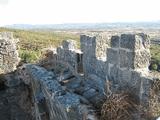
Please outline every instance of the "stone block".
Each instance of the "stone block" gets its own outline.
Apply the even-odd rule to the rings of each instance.
[[[143,49],[149,49],[150,47],[150,40],[149,36],[143,33],[138,33],[140,34],[123,34],[121,35],[120,44],[121,48],[125,48],[133,51]]]
[[[110,75],[108,76],[109,78],[109,80],[113,81],[114,84],[118,84],[118,69],[116,65],[114,65],[109,68],[110,70]]]
[[[109,42],[109,36],[105,33],[98,33],[100,34],[96,35],[96,55],[97,59],[100,59],[98,60],[102,59],[106,60],[106,52],[109,45],[108,46]]]
[[[129,50],[134,50],[135,46],[135,35],[133,34],[122,34],[121,36],[120,43],[120,47],[122,48],[131,49]]]
[[[107,78],[106,77],[107,72],[106,71],[106,67],[107,67],[105,62],[100,60],[98,60],[95,62],[96,66],[95,69],[96,67],[95,72],[96,70],[96,75],[102,78],[103,79]]]
[[[118,51],[111,48],[108,48],[107,51],[107,61],[112,64],[118,64],[118,58],[119,56]]]
[[[147,107],[150,107],[148,106],[149,104],[150,96],[150,92],[153,84],[153,80],[150,78],[145,77],[141,77],[141,86],[140,95],[141,103]]]
[[[134,66],[135,70],[137,68],[147,68],[149,66],[150,58],[151,58],[150,53],[148,50],[140,50],[142,51],[137,51],[135,54],[134,62]]]
[[[82,35],[81,38],[81,47],[85,60],[87,56],[88,57],[95,57],[96,55],[95,56],[96,52],[96,37],[94,36],[90,36]]]
[[[141,50],[136,52],[129,52],[125,50],[122,49],[122,51],[120,48],[119,52],[120,62],[120,68],[131,68],[133,69],[146,68],[149,66],[150,57],[150,53],[149,51],[144,49],[145,50]]]
[[[150,47],[150,37],[147,35],[143,33],[138,33],[140,34],[136,34],[135,39],[136,37],[136,47],[134,48],[139,49],[149,49]]]
[[[86,43],[88,47],[94,47],[95,49],[96,45],[95,47],[96,43],[96,37],[94,36],[87,36],[86,35],[87,39]]]
[[[72,40],[67,40],[63,41],[62,45],[63,43],[63,48],[67,50],[72,50],[76,49],[76,41]]]
[[[119,36],[112,36],[111,39],[111,47],[118,48],[119,48],[119,44],[120,38]]]
[[[129,83],[130,88],[130,92],[133,93],[133,94],[137,100],[137,102],[139,102],[140,96],[139,97],[141,86],[141,74],[140,73],[136,71],[132,71],[131,74],[131,79]]]
[[[8,32],[3,32],[5,33],[0,33],[0,55],[2,59],[3,57],[3,61],[1,60],[2,63],[0,63],[1,67],[5,73],[14,71],[19,62],[20,59],[19,59],[17,50],[16,45],[15,39],[13,38],[13,34]]]
[[[118,69],[118,81],[121,89],[123,90],[127,90],[128,89],[129,91],[130,86],[129,86],[131,79],[131,72],[128,70],[126,70]]]
[[[120,68],[133,68],[134,63],[134,59],[135,53],[133,52],[128,52],[124,50],[119,50],[120,66]]]
[[[81,51],[84,52],[86,47],[84,46],[86,46],[85,42],[87,39],[86,35],[80,35],[80,44],[81,42],[80,46],[81,44],[80,48],[81,46]]]
[[[8,87],[14,87],[19,85],[21,81],[18,79],[16,73],[10,73],[6,75],[5,76],[5,85]]]

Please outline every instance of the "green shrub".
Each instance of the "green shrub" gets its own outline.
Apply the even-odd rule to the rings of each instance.
[[[158,69],[158,65],[156,63],[152,63],[154,64],[151,64],[151,70],[157,70]]]
[[[40,55],[40,52],[38,51],[33,51],[21,50],[20,53],[20,57],[22,62],[27,63],[32,63],[39,59]]]

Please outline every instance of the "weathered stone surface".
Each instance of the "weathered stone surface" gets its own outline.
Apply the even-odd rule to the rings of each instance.
[[[3,120],[36,120],[32,114],[33,111],[32,110],[33,105],[29,91],[29,90],[26,86],[20,85],[22,86],[11,87],[13,88],[8,88],[4,90],[1,90],[0,93],[0,119]]]
[[[67,89],[73,90],[74,91],[76,89],[78,89],[81,86],[82,82],[81,80],[78,80],[77,78],[73,77],[68,80],[68,79],[65,79],[66,81],[64,81],[64,84],[67,87]],[[82,79],[82,78],[81,78]],[[66,81],[67,81],[67,82]],[[66,83],[65,83],[66,82]]]
[[[120,36],[112,36],[111,39],[111,47],[115,48],[119,48],[120,44]]]
[[[99,77],[93,74],[90,74],[86,80],[85,80],[83,84],[84,86],[80,89],[78,93],[85,97],[85,98],[93,104],[95,105],[93,106],[98,106],[102,99],[104,99],[105,95],[104,94],[104,89],[105,85],[106,85],[104,80],[103,80]]]
[[[17,40],[13,38],[13,34],[12,33],[4,32],[5,33],[0,33],[0,46],[1,44],[0,49],[0,67],[1,71],[5,72],[3,73],[11,72],[15,70],[17,65],[18,65],[19,61],[20,60],[18,56],[18,52],[16,46],[16,44],[18,40]]]
[[[119,55],[118,51],[111,48],[108,48],[107,51],[107,61],[112,64],[118,64],[119,62],[118,57],[119,59]]]
[[[48,92],[49,91],[50,93],[54,92],[59,91],[57,92],[62,92],[62,88],[61,86],[56,79],[56,78],[52,72],[49,72],[45,69],[41,67],[34,65],[30,65],[32,64],[26,66],[27,71],[29,71],[29,74],[32,75],[32,79],[36,81],[37,81],[37,84],[35,85],[38,85],[38,82],[41,82],[40,84],[44,84],[42,85],[46,86]]]
[[[144,48],[145,49],[149,49],[150,47],[150,38],[147,34],[141,33],[137,34],[136,34],[135,38],[136,36],[136,41],[137,43],[136,44],[138,45],[136,49],[140,49]]]
[[[80,35],[80,44],[81,42],[80,46],[81,44],[80,48],[81,46],[81,51],[84,52],[86,52],[86,43],[87,39],[86,35]]]
[[[43,106],[41,102],[46,101],[45,104],[47,104],[48,107],[47,107],[49,114],[49,118],[51,119],[64,120],[82,120],[83,116],[86,113],[79,113],[79,107],[83,105],[84,107],[87,102],[88,105],[88,103],[87,99],[83,98],[83,97],[72,92],[70,91],[73,89],[75,89],[80,86],[80,83],[78,81],[78,87],[76,81],[71,83],[65,84],[63,85],[66,85],[66,89],[68,89],[68,91],[64,91],[63,87],[59,84],[55,77],[53,73],[49,72],[45,69],[41,67],[35,65],[31,65],[31,64],[26,66],[26,71],[27,69],[28,73],[32,79],[31,81],[32,87],[34,94],[34,98],[36,101],[35,109],[37,111],[41,110],[40,106],[38,105]],[[92,120],[96,120],[95,117],[95,115],[93,115],[88,112],[86,117],[92,116],[94,119]],[[42,117],[41,114],[41,112],[38,112],[37,114],[37,118],[38,116]],[[69,85],[73,85],[73,84],[77,86],[72,86],[70,89]],[[43,110],[44,112],[47,110]],[[37,105],[39,106],[37,107],[36,107]],[[86,110],[89,111],[89,110],[90,109]]]
[[[96,49],[95,51],[96,45],[96,38],[97,37],[93,36],[82,35],[80,40],[81,42],[81,48],[84,56],[93,57],[97,56],[96,55],[96,51],[95,53]]]
[[[134,50],[135,46],[135,34],[122,34],[121,36],[120,43],[120,47],[122,48],[131,49],[129,50]]]
[[[13,73],[9,73],[5,75],[4,74],[5,80],[5,85],[9,87],[14,87],[19,85],[22,81],[20,81],[20,78],[19,80],[17,72],[11,72]]]
[[[81,38],[81,47],[83,54],[83,68],[85,75],[86,76],[90,74],[95,74],[100,77],[102,77],[102,79],[105,79],[106,75],[106,66],[105,64],[107,57],[106,53],[109,42],[109,36],[107,34],[101,33],[97,33],[99,34],[91,35],[82,35]]]
[[[140,94],[141,84],[141,73],[134,71],[132,71],[131,74],[131,79],[129,83],[129,88],[130,86],[129,90],[130,88],[131,93],[133,93],[133,95],[137,96],[138,100],[139,99],[141,98],[138,98]]]
[[[59,63],[65,65],[65,66],[73,69],[72,71],[78,72],[78,70],[79,64],[83,64],[81,63],[82,61],[80,57],[81,51],[75,48],[73,44],[76,44],[72,41],[68,40],[68,41],[65,42],[64,40],[64,44],[69,44],[70,44],[70,48],[68,47],[64,48],[62,47],[58,47],[57,50],[57,58],[55,62],[55,63],[59,64],[58,61],[62,63]],[[65,46],[67,45],[63,45]],[[71,47],[72,45],[72,49]]]
[[[117,84],[118,83],[118,79],[117,79],[119,74],[118,73],[118,69],[116,65],[114,65],[109,68],[110,70],[109,80],[112,80],[114,84]]]
[[[70,110],[68,109],[74,109],[80,104],[80,100],[78,95],[70,93],[67,92],[66,94],[62,96],[58,96],[58,98],[59,102],[63,104],[65,107],[67,112],[68,111]]]
[[[95,62],[95,66],[96,70],[95,68],[95,74],[99,77],[101,77],[104,81],[106,79],[107,69],[107,67],[106,62],[105,62],[101,60],[96,60]],[[93,66],[94,66],[94,65],[93,64]]]
[[[128,52],[124,50],[119,50],[119,54],[120,60],[119,58],[120,62],[120,68],[128,68],[126,69],[132,68],[133,70],[134,66],[134,59],[135,53],[133,52]]]
[[[151,89],[152,91],[153,79],[145,77],[141,77],[141,82],[140,97],[141,101],[144,106],[149,107],[149,103],[150,97],[151,91],[150,93]]]
[[[124,89],[128,89],[126,88],[130,86],[129,85],[131,78],[131,72],[127,70],[123,70],[119,69],[118,72],[118,79],[120,87],[122,90]]]
[[[96,35],[96,42],[95,40],[96,44],[96,52],[95,50],[96,54],[96,58],[99,60],[101,60],[106,61],[107,57],[106,53],[107,51],[107,47],[109,46],[109,42],[110,38],[108,35],[109,34],[104,33],[100,33]]]
[[[120,44],[121,48],[125,48],[133,51],[135,50],[144,49],[142,48],[146,49],[149,49],[150,47],[150,41],[149,36],[143,33],[138,33],[140,34],[123,34],[121,35]]]
[[[65,42],[64,40],[62,44],[64,49],[67,50],[72,50],[77,49],[76,46],[77,44],[75,40],[65,40]]]
[[[142,51],[138,51],[135,53],[135,57],[133,63],[134,61],[134,68],[147,68],[149,65],[150,60],[151,56],[149,51],[147,50],[142,50],[144,51],[140,50]]]

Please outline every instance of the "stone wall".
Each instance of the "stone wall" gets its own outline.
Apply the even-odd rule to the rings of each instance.
[[[113,85],[118,85],[119,89],[132,92],[140,101],[147,102],[145,97],[149,97],[149,93],[148,93],[151,86],[152,78],[149,78],[149,72],[148,68],[150,59],[150,49],[149,51],[150,45],[150,41],[149,36],[146,35],[142,33],[140,34],[123,34],[119,36],[112,36],[111,41],[111,48],[108,48],[107,53],[107,75],[109,79],[113,82]]]
[[[31,87],[33,94],[32,94],[34,101],[34,108],[36,120],[42,120],[40,119],[47,120],[53,120],[55,119],[60,120],[64,120],[62,119],[68,120],[68,116],[67,116],[66,112],[63,107],[62,104],[59,103],[56,96],[59,96],[63,91],[61,86],[56,80],[55,76],[50,72],[48,72],[43,68],[37,66],[31,65],[27,65],[24,69],[23,71],[27,71],[26,72],[29,76],[30,80],[31,81],[27,83],[33,87]]]
[[[112,82],[113,90],[111,91],[120,90],[125,90],[132,91],[139,100],[140,102],[147,103],[149,99],[149,91],[151,87],[153,80],[153,78],[149,77],[149,72],[148,68],[150,59],[150,40],[148,35],[141,33],[139,34],[123,34],[110,37],[111,38],[107,37],[105,39],[101,40],[98,38],[105,38],[103,37],[97,37],[97,35],[93,36],[85,35],[81,35],[81,47],[83,54],[83,61],[84,75],[87,76],[92,76],[92,74],[94,74],[101,78],[101,81],[109,80]],[[98,59],[101,58],[96,55],[99,53],[107,54],[103,56],[106,58],[104,59]],[[102,42],[100,46],[99,45],[99,41],[101,41]],[[109,43],[106,45],[107,42],[110,42],[110,46]],[[101,52],[98,51],[100,50]]]
[[[13,38],[13,34],[8,32],[2,32],[4,33],[0,33],[0,72],[2,73],[6,73],[11,72],[15,70],[17,65],[18,65],[19,61],[18,53],[17,49],[16,44],[18,41],[18,40]]]
[[[27,81],[26,84],[30,85],[32,90],[32,95],[34,102],[34,114],[36,118],[36,120],[80,120],[84,119],[84,115],[86,119],[91,117],[91,119],[89,120],[97,120],[94,115],[91,115],[92,112],[89,113],[89,111],[93,111],[89,105],[88,104],[87,100],[81,96],[71,91],[71,90],[74,85],[68,88],[65,88],[68,86],[62,86],[58,80],[56,75],[52,72],[47,71],[45,68],[36,65],[30,64],[28,64],[23,66],[21,73],[24,73],[28,75],[28,77],[22,77],[23,81],[26,81],[25,79],[27,79],[28,83]]]
[[[68,74],[68,78],[70,76],[78,76],[78,73],[82,71],[82,53],[81,51],[77,49],[76,42],[77,41],[71,40],[65,40],[60,47],[52,49],[52,48],[45,49],[43,53],[44,53],[44,58],[41,60],[40,60],[39,64],[49,70],[56,70],[56,69],[63,73],[66,72]]]
[[[13,38],[13,34],[9,32],[2,32],[4,33],[0,33],[0,89],[0,119],[5,120],[34,120],[34,118],[32,115],[32,99],[30,99],[31,97],[29,86],[24,85],[22,81],[19,78],[18,80],[17,66],[19,62],[18,51],[16,45],[16,44],[18,41],[18,40]]]
[[[81,45],[81,49],[83,53],[83,67],[84,75],[87,76],[89,75],[87,74],[95,74],[100,77],[104,79],[106,78],[106,64],[107,56],[106,51],[107,53],[107,49],[109,46],[110,36],[105,35],[107,34],[101,33],[100,34],[92,35],[81,35],[80,38]]]
[[[76,41],[72,40],[67,40],[63,42],[61,47],[58,47],[57,50],[57,61],[62,61],[67,63],[72,66],[75,71],[77,72],[77,65],[78,67],[77,58],[78,60],[77,56],[78,58],[77,54],[79,54],[75,51],[77,50],[76,44],[77,46]]]

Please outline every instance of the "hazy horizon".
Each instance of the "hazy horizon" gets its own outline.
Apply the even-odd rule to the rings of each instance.
[[[55,24],[86,23],[113,23],[122,22],[120,23],[129,22],[155,22],[160,20],[160,16],[158,12],[160,11],[160,9],[159,5],[160,1],[158,0],[119,0],[85,0],[0,0],[0,15],[1,13],[0,22],[0,26],[16,24],[29,24],[33,25],[46,24]]]

